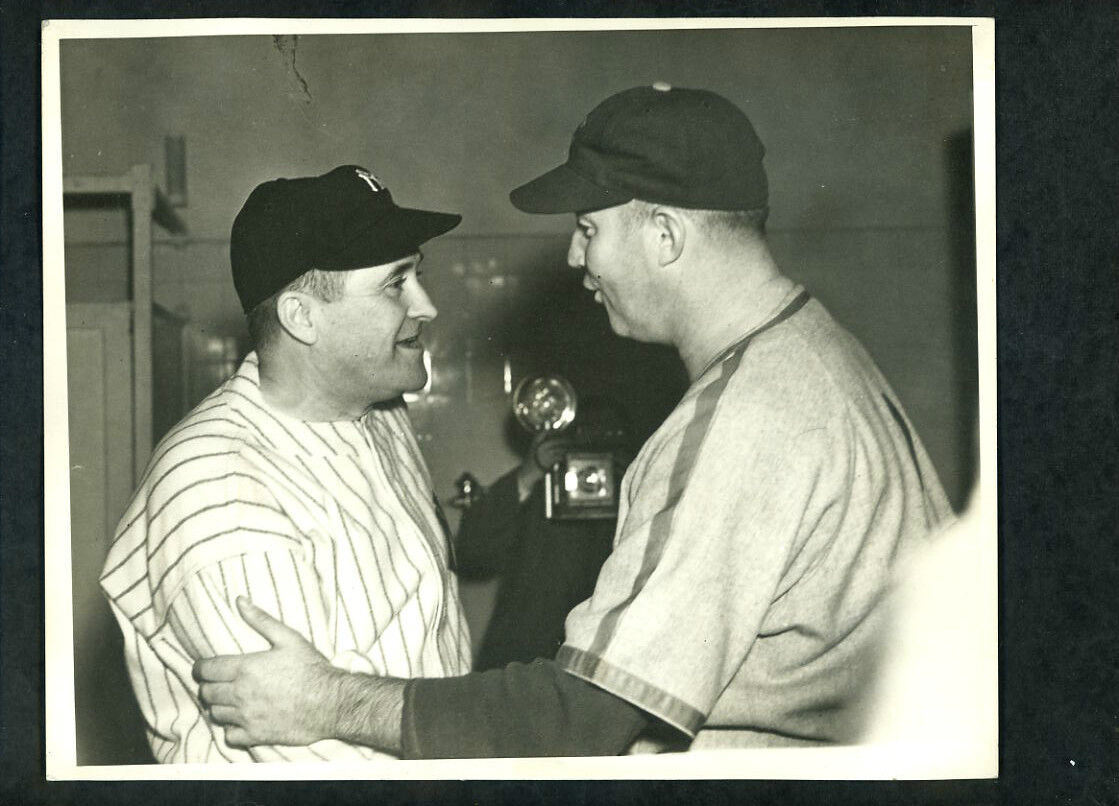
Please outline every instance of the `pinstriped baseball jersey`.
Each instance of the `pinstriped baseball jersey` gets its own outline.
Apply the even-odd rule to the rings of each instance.
[[[152,751],[161,762],[363,759],[380,755],[367,748],[326,740],[305,748],[260,747],[245,751],[226,746],[222,729],[209,723],[199,705],[190,667],[198,657],[263,650],[268,644],[239,618],[233,601],[243,594],[305,636],[338,667],[351,671],[402,677],[459,675],[469,670],[470,642],[428,473],[402,402],[375,407],[355,421],[303,422],[270,408],[260,395],[257,358],[251,353],[233,376],[183,420],[161,441],[119,526],[100,581],[123,632],[132,683],[147,724]]]
[[[896,558],[921,542],[952,514],[931,462],[888,385],[862,347],[800,288],[792,284],[766,328],[742,339],[696,379],[677,408],[643,448],[623,480],[618,532],[592,596],[569,613],[557,662],[567,670],[635,704],[694,738],[692,749],[847,741],[857,735],[857,700],[872,671],[883,594]]]

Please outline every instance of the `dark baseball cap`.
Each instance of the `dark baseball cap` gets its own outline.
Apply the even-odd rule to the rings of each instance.
[[[230,254],[235,288],[246,313],[310,269],[326,271],[350,270],[389,263],[414,253],[423,243],[454,228],[461,220],[461,215],[398,207],[384,183],[373,173],[357,165],[342,165],[321,176],[271,180],[254,188],[232,224]]]
[[[512,191],[509,198],[516,207],[531,214],[588,211],[625,203],[633,199],[694,209],[743,210],[765,207],[768,199],[767,179],[762,163],[765,150],[748,118],[738,107],[716,93],[699,89],[675,88],[662,82],[634,88],[612,95],[591,111],[573,134],[567,162]]]

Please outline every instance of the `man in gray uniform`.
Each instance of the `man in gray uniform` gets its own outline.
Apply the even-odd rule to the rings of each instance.
[[[592,596],[569,613],[557,659],[442,680],[394,680],[336,673],[296,638],[245,605],[244,616],[274,642],[274,651],[244,658],[221,658],[196,664],[203,700],[224,707],[235,739],[249,744],[337,737],[413,757],[612,754],[626,751],[639,735],[657,734],[660,748],[795,746],[856,741],[860,732],[860,698],[873,672],[885,592],[895,563],[952,516],[931,463],[898,400],[863,348],[801,287],[781,274],[767,246],[764,227],[768,200],[763,147],[745,114],[715,93],[657,85],[620,92],[596,107],[575,131],[567,162],[512,192],[513,204],[530,213],[575,213],[569,256],[620,336],[675,346],[692,382],[679,405],[643,448],[622,483],[618,531]],[[283,718],[272,705],[296,698],[308,712],[302,719]]]

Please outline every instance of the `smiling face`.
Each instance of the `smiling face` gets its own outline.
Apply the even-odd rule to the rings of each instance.
[[[662,292],[657,283],[657,268],[650,252],[648,224],[622,205],[577,215],[568,253],[568,265],[584,270],[583,286],[594,293],[594,300],[605,307],[612,329],[619,335],[640,341],[665,343],[669,341],[663,318]]]
[[[395,398],[404,392],[420,389],[427,381],[421,338],[423,326],[437,315],[436,309],[419,281],[421,256],[418,252],[401,260],[348,272],[344,293],[337,299],[315,305],[317,339],[314,345],[315,359],[320,380],[330,388],[325,390],[344,410],[361,412],[375,403]]]

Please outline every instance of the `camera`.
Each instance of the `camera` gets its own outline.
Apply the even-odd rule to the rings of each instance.
[[[615,476],[615,458],[613,453],[573,450],[567,452],[545,475],[545,516],[550,519],[607,519],[616,518],[618,513],[618,489]]]
[[[526,378],[518,385],[513,397],[513,412],[519,423],[529,432],[560,434],[570,446],[550,467],[540,466],[545,472],[545,517],[556,520],[614,519],[618,513],[618,483],[622,466],[620,451],[616,450],[624,441],[626,429],[621,415],[609,406],[591,400],[581,408],[575,390],[564,377],[552,374]]]

